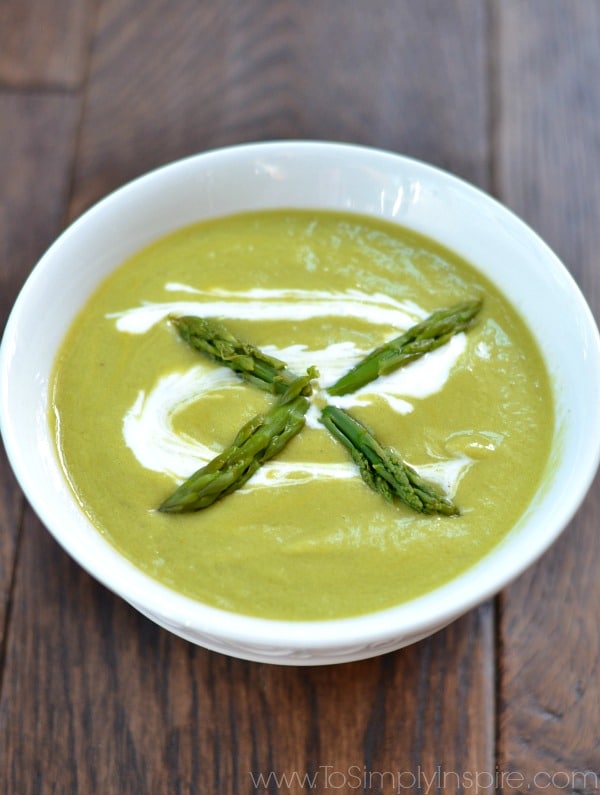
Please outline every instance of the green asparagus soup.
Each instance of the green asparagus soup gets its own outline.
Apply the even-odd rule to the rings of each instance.
[[[471,265],[433,241],[397,226],[356,215],[301,211],[267,211],[213,220],[176,231],[131,257],[100,286],[73,323],[56,360],[51,388],[51,411],[60,459],[78,502],[103,536],[148,575],[199,601],[236,612],[278,619],[308,620],[352,616],[396,605],[440,586],[479,560],[513,528],[532,500],[547,467],[554,425],[551,390],[544,362],[525,323],[500,293]],[[156,510],[184,480],[231,445],[241,427],[273,406],[279,399],[189,345],[178,333],[172,318],[186,316],[218,319],[231,333],[279,360],[299,376],[314,366],[318,371],[302,430],[251,475],[245,484],[202,510],[174,515]],[[457,506],[458,515],[425,514],[368,486],[349,450],[320,422],[326,405],[342,411]],[[484,303],[473,324],[419,358],[341,396],[326,390],[372,351],[440,309],[480,298]]]

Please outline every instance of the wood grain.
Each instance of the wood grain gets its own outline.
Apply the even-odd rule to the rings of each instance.
[[[484,7],[476,0],[434,0],[406,5],[388,1],[370,5],[354,0],[331,0],[327,3],[304,3],[299,0],[198,3],[193,0],[179,0],[177,14],[168,0],[151,0],[143,4],[113,0],[102,5],[98,21],[71,215],[75,216],[106,191],[152,167],[209,148],[253,140],[300,138],[344,140],[391,148],[445,166],[482,185],[488,173],[485,20]]]
[[[4,0],[0,5],[0,84],[16,88],[32,88],[73,89],[82,83],[85,73],[90,32],[94,11],[95,0]]]
[[[600,6],[593,3],[535,2],[524,4],[507,3],[497,7],[499,99],[497,146],[499,195],[543,236],[563,260],[583,290],[597,319],[600,315],[598,264],[600,233],[597,217],[600,200],[600,139],[598,135],[600,95],[596,78],[600,69]],[[598,744],[598,704],[600,700],[600,636],[596,611],[600,600],[600,582],[597,575],[600,564],[600,492],[596,481],[583,506],[562,539],[532,570],[502,595],[501,632],[503,642],[499,750],[503,768],[520,771],[528,782],[538,773],[548,792],[564,791],[567,784],[573,791],[597,792],[600,785],[600,750]],[[560,773],[554,781],[545,774]]]

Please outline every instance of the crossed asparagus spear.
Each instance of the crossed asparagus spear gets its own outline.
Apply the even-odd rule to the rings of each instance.
[[[192,347],[233,370],[244,380],[278,396],[278,400],[270,410],[253,418],[238,433],[230,446],[187,479],[159,507],[160,512],[179,513],[200,510],[241,487],[263,463],[277,455],[304,426],[314,379],[319,375],[313,366],[302,377],[289,371],[285,363],[266,354],[251,344],[238,339],[219,321],[191,316],[171,318],[181,338]],[[428,514],[456,515],[458,510],[454,503],[435,486],[424,479],[391,448],[382,446],[366,428],[347,412],[328,404],[321,412],[321,421],[331,434],[347,448],[365,483],[391,503],[397,499],[417,511]],[[443,345],[454,335],[469,328],[483,304],[479,299],[462,302],[450,308],[437,311],[399,336],[372,351],[326,391],[333,396],[345,395]]]

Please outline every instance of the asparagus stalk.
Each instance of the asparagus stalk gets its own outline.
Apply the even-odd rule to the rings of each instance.
[[[327,390],[331,396],[339,396],[353,392],[381,375],[386,374],[443,345],[454,335],[469,328],[481,307],[482,301],[477,299],[463,302],[450,308],[436,311],[423,321],[412,327],[396,338],[375,349],[331,386]]]
[[[257,415],[242,427],[229,447],[193,474],[182,484],[159,506],[159,511],[167,513],[179,513],[196,511],[205,508],[244,485],[263,463],[277,455],[305,424],[305,415],[310,402],[301,394],[318,374],[314,368],[310,368],[305,376],[299,377],[292,382],[275,405],[263,415]]]
[[[350,452],[353,460],[359,468],[362,478],[371,489],[380,493],[388,502],[392,502],[397,498],[415,511],[428,514],[457,515],[458,510],[454,503],[429,482],[425,480],[411,467],[401,459],[397,452],[390,448],[383,448],[365,427],[343,410],[333,406],[326,406],[321,413],[321,421],[334,437],[338,439]]]
[[[171,317],[171,319],[181,338],[193,348],[206,354],[215,361],[232,369],[244,379],[266,391],[276,394],[283,394],[297,376],[288,370],[285,363],[266,354],[251,344],[240,340],[231,333],[223,324],[216,320],[192,316]],[[311,395],[311,387],[309,382],[304,388],[304,394]]]

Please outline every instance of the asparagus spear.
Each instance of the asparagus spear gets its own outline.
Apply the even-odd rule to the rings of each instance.
[[[324,408],[321,415],[321,421],[334,437],[347,447],[365,482],[372,489],[382,494],[388,502],[393,502],[395,497],[418,512],[429,514],[439,513],[447,515],[457,515],[458,510],[451,500],[439,491],[436,487],[419,476],[417,472],[400,458],[396,451],[390,448],[383,448],[365,427],[343,410],[329,405]]]
[[[327,390],[333,396],[345,395],[354,391],[382,375],[390,372],[443,345],[454,335],[468,328],[481,308],[482,301],[477,299],[463,302],[450,308],[436,311],[423,321],[412,327],[396,338],[375,349],[343,376]]]
[[[294,380],[298,377],[288,370],[285,363],[266,354],[251,344],[240,340],[231,333],[223,324],[216,320],[192,316],[171,317],[171,319],[181,338],[195,349],[206,354],[219,363],[229,367],[239,374],[244,379],[273,394],[282,394]],[[311,387],[309,382],[304,388],[304,394],[311,395]]]
[[[196,472],[182,484],[159,507],[160,512],[177,513],[196,511],[206,507],[243,486],[262,464],[280,452],[291,438],[297,434],[305,424],[305,415],[310,402],[301,394],[318,374],[314,368],[310,368],[305,376],[297,378],[290,384],[277,403],[265,414],[256,416],[242,427],[229,447]]]

